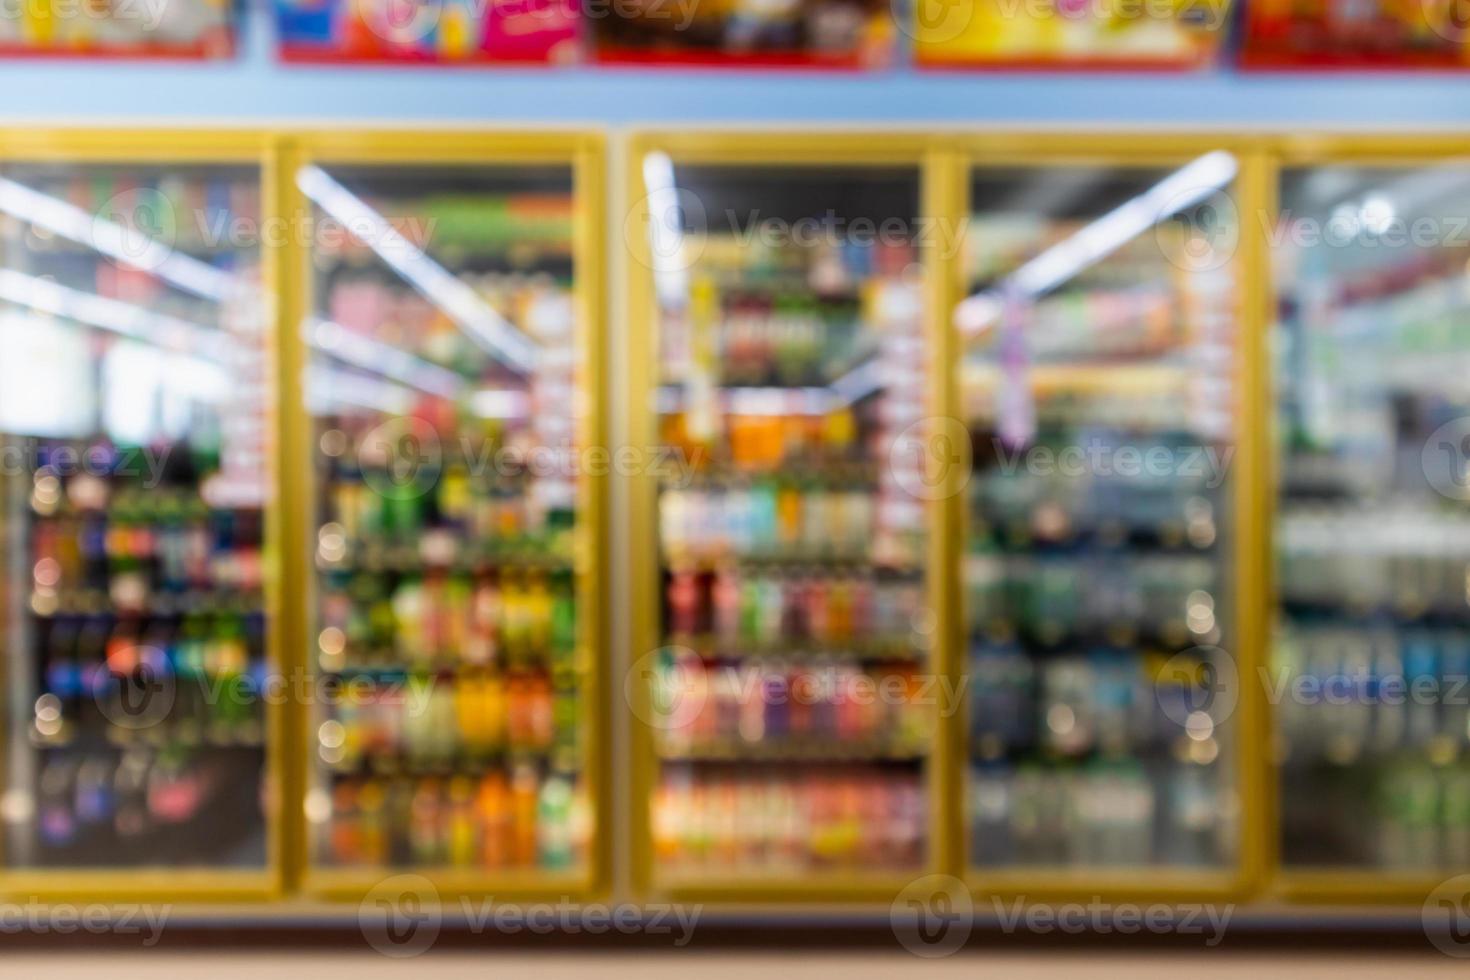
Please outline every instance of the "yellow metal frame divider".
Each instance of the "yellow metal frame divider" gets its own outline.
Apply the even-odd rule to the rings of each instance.
[[[305,316],[303,283],[307,267],[303,240],[307,210],[293,177],[300,164],[299,148],[294,138],[283,136],[272,140],[268,168],[270,179],[263,212],[284,235],[271,253],[272,300],[276,311],[274,379],[276,399],[275,454],[276,519],[272,543],[276,559],[272,569],[278,601],[276,626],[280,668],[288,678],[306,671],[309,568],[299,559],[309,540],[311,506],[308,481],[311,466],[305,408],[305,349],[298,326]],[[282,827],[283,886],[288,893],[298,890],[307,859],[303,829],[306,731],[299,705],[277,714],[275,732],[282,745],[283,780],[276,811]]]
[[[268,901],[282,895],[286,853],[281,806],[285,784],[286,745],[281,738],[288,725],[284,706],[267,702],[266,866],[260,869],[158,867],[75,869],[0,869],[0,893],[22,900],[121,902],[127,901],[212,902]],[[60,165],[109,165],[208,164],[259,167],[263,202],[272,196],[274,170],[269,138],[262,132],[249,130],[82,129],[0,130],[0,163],[54,163]],[[266,508],[265,576],[268,631],[266,658],[268,666],[279,671],[290,649],[280,613],[284,597],[280,575],[285,530],[278,507]],[[263,293],[267,299],[278,291],[273,251],[260,243]],[[282,335],[272,304],[262,303],[270,343],[278,344]],[[278,494],[282,467],[280,454],[272,454],[270,488]],[[266,409],[279,422],[279,407],[271,406]]]
[[[931,652],[931,669],[944,679],[942,690],[953,693],[957,703],[941,702],[934,743],[931,805],[937,814],[933,864],[938,871],[963,880],[965,863],[964,792],[965,762],[961,724],[967,715],[963,657],[964,641],[961,576],[962,550],[960,536],[954,532],[964,519],[964,492],[970,471],[964,467],[949,467],[935,476],[944,481],[941,495],[929,503],[929,581],[935,609],[937,645]],[[943,425],[964,424],[958,386],[959,339],[952,325],[953,310],[964,297],[960,272],[968,210],[968,185],[965,155],[953,141],[935,140],[924,161],[922,222],[928,222],[926,262],[926,336],[929,361],[929,416]],[[936,461],[926,453],[927,465]]]
[[[577,339],[585,359],[578,436],[582,449],[605,446],[604,393],[605,355],[603,206],[604,144],[601,134],[563,131],[447,132],[411,131],[349,131],[303,134],[293,137],[292,166],[313,163],[365,166],[477,167],[560,166],[571,171],[574,200],[573,270],[578,314]],[[444,899],[492,896],[509,900],[585,900],[606,887],[608,858],[607,749],[601,732],[607,648],[605,604],[607,571],[605,548],[606,477],[583,471],[578,486],[577,542],[574,560],[577,577],[578,661],[583,685],[580,703],[587,792],[595,824],[586,869],[563,873],[524,871],[491,874],[453,869],[397,868],[331,869],[311,864],[303,809],[298,799],[291,822],[297,826],[301,891],[331,900],[360,901],[383,881],[400,873],[424,876]],[[297,350],[289,364],[299,369],[305,362],[297,324],[312,302],[306,242],[294,242],[288,263],[301,272],[289,278],[293,294],[286,306],[295,317],[286,333]],[[310,421],[298,397],[294,404],[289,441],[301,451],[302,479],[294,489],[305,507],[313,497],[309,443]],[[312,578],[308,528],[304,522],[294,552],[301,579],[300,641],[305,648]],[[298,783],[301,790],[307,782],[310,705],[296,705]],[[292,191],[289,198],[307,214],[299,194]]]
[[[1269,614],[1273,600],[1270,522],[1274,503],[1265,474],[1270,473],[1274,411],[1268,356],[1268,334],[1272,321],[1272,299],[1266,284],[1270,266],[1269,233],[1274,224],[1276,185],[1269,158],[1263,150],[1252,148],[1243,154],[1239,188],[1241,292],[1236,344],[1238,442],[1231,488],[1235,499],[1237,541],[1234,574],[1237,662],[1237,743],[1244,747],[1236,764],[1240,770],[1243,874],[1241,899],[1259,893],[1269,880],[1277,858],[1277,785],[1269,761],[1272,718],[1261,674],[1270,656]]]

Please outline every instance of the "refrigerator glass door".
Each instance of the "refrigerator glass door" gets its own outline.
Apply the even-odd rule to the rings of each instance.
[[[921,455],[904,451],[901,437],[925,415],[924,304],[918,237],[919,177],[917,166],[685,165],[655,152],[642,161],[649,194],[651,270],[658,302],[656,406],[659,444],[671,453],[657,473],[659,647],[632,653],[648,666],[657,775],[649,789],[655,877],[661,882],[749,880],[786,884],[901,875],[924,866],[928,845],[927,779],[936,705],[928,662],[937,634],[925,574],[927,536]]]
[[[1100,869],[1215,868],[1234,863],[1240,822],[1231,724],[1239,690],[1232,651],[1231,460],[1235,449],[1234,382],[1239,293],[1237,220],[1229,193],[1238,162],[1217,151],[1167,167],[1078,166],[988,167],[973,171],[964,265],[967,297],[956,313],[963,346],[960,392],[975,467],[966,489],[962,594],[968,685],[966,814],[970,865],[982,869],[1046,869],[1084,876]]]
[[[268,311],[260,280],[260,176],[253,166],[11,164],[0,170],[0,436],[4,455],[4,603],[6,704],[4,864],[10,869],[118,869],[156,866],[264,869],[268,858],[264,801],[267,655],[262,550],[270,464]]]
[[[1280,772],[1282,858],[1287,867],[1363,869],[1402,873],[1462,870],[1470,861],[1470,689],[1470,638],[1466,632],[1470,583],[1470,327],[1470,277],[1470,164],[1452,161],[1419,167],[1322,166],[1284,171],[1274,254],[1279,305],[1273,338],[1276,386],[1275,626],[1270,681]]]
[[[573,184],[571,166],[401,166],[322,163],[302,167],[296,181],[313,208],[313,305],[304,324],[314,465],[314,590],[309,652],[316,680],[306,750],[313,762],[306,798],[313,866],[347,873],[389,866],[449,870],[465,878],[528,877],[587,869],[591,817],[586,782],[585,679],[592,641],[578,619],[589,543],[580,506],[585,364],[575,298]]]

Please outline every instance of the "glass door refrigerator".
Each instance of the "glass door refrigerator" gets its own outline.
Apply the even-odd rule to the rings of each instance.
[[[467,137],[359,134],[306,140],[289,174],[311,219],[294,267],[307,273],[294,323],[304,350],[303,454],[309,459],[305,635],[312,696],[304,708],[306,891],[337,897],[360,896],[398,873],[403,894],[584,894],[599,873],[598,709],[600,480],[598,445],[600,142],[577,135]]]
[[[277,594],[269,584],[278,528],[273,505],[272,286],[260,245],[264,141],[242,134],[31,132],[9,135],[0,175],[0,450],[3,454],[3,595],[5,726],[0,885],[22,895],[131,899],[263,898],[276,890],[280,865],[278,711],[263,695],[266,678],[276,671]]]
[[[1470,714],[1466,684],[1470,668],[1470,466],[1470,387],[1466,383],[1470,298],[1470,163],[1448,140],[1437,149],[1389,140],[1325,143],[1299,154],[1290,149],[1279,172],[1279,216],[1274,228],[1275,551],[1273,656],[1270,674],[1279,801],[1278,842],[1286,890],[1297,897],[1326,901],[1356,898],[1423,900],[1439,880],[1470,869]]]
[[[1006,146],[976,143],[963,192],[969,200],[959,272],[965,296],[956,308],[959,417],[969,430],[972,471],[963,492],[959,615],[968,705],[962,729],[964,862],[974,887],[991,893],[1215,895],[1239,886],[1244,818],[1240,684],[1250,661],[1236,625],[1241,608],[1236,464],[1248,454],[1237,416],[1243,308],[1238,156],[1207,144],[1091,143],[1081,140]]]
[[[840,899],[892,893],[934,861],[933,755],[937,627],[928,578],[929,508],[916,487],[924,461],[903,448],[903,435],[928,415],[925,354],[928,317],[921,232],[922,150],[915,140],[655,135],[638,139],[630,160],[632,212],[625,233],[632,256],[632,445],[647,457],[634,476],[631,605],[635,637],[624,692],[633,711],[635,878],[647,892],[739,900]]]

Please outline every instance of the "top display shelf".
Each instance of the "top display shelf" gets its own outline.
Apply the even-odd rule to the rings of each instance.
[[[617,3],[606,0],[313,0],[272,0],[276,57],[287,64],[568,67],[583,65],[679,69],[715,68],[754,71],[882,72],[909,64],[923,70],[1089,71],[1200,71],[1232,63],[1244,70],[1455,70],[1467,67],[1467,33],[1450,4],[1329,1],[1304,6],[1277,0],[975,0],[960,5],[942,0],[884,3],[877,0],[804,0],[755,10],[675,0]],[[251,45],[240,40],[252,22],[221,0],[182,0],[155,16],[146,5],[118,5],[105,11],[40,7],[0,26],[0,57],[92,57],[207,61],[228,59]]]

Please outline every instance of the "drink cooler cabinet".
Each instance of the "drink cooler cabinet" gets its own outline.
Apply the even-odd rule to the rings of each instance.
[[[778,917],[794,906],[881,916],[916,881],[990,901],[1238,902],[1275,921],[1370,902],[1417,930],[1423,901],[1470,858],[1466,712],[1449,694],[1466,670],[1462,357],[1465,248],[1454,240],[1373,249],[1401,222],[1465,214],[1467,165],[1454,139],[909,133],[638,133],[628,137],[616,207],[606,207],[603,138],[583,133],[26,132],[0,140],[0,402],[5,700],[0,895],[18,901],[166,901],[205,915],[346,922],[386,881],[452,900],[684,900]],[[1395,705],[1378,696],[1393,683],[1436,693]],[[624,283],[605,289],[605,249]],[[1335,222],[1343,241],[1307,237]]]

